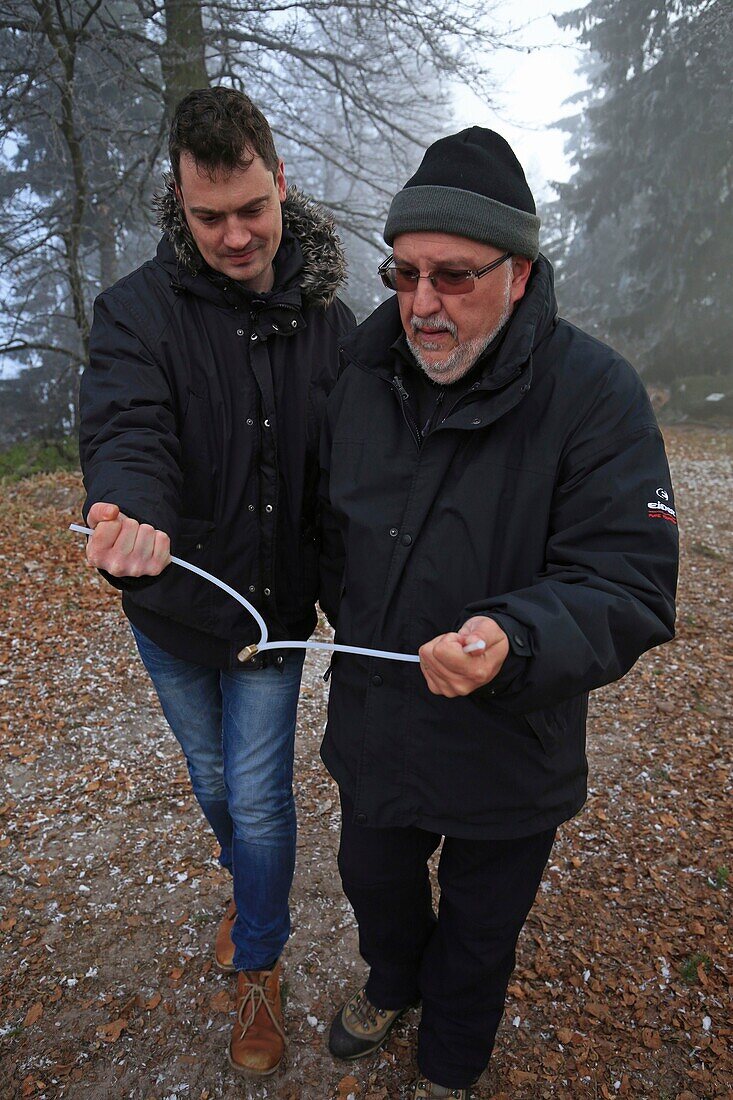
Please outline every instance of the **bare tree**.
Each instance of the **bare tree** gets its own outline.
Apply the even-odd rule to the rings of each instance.
[[[451,82],[464,80],[489,97],[489,53],[499,40],[486,26],[486,5],[479,0],[336,0],[267,0],[253,5],[249,0],[0,0],[0,154],[8,170],[0,187],[0,295],[6,319],[0,326],[0,354],[31,364],[53,362],[74,373],[86,362],[91,302],[98,289],[140,260],[153,241],[149,200],[159,174],[170,112],[180,97],[193,87],[222,83],[242,88],[265,110],[294,180],[332,208],[354,251],[381,247],[379,233],[389,199],[426,145],[449,127]]]
[[[0,327],[0,353],[31,365],[54,362],[59,375],[77,372],[87,359],[91,300],[102,282],[115,278],[119,243],[124,239],[141,182],[149,177],[152,168],[150,127],[159,115],[158,103],[138,85],[123,99],[119,91],[131,73],[130,48],[123,61],[99,32],[100,0],[64,4],[43,0],[0,3],[0,138],[5,170],[0,198],[0,289],[3,311]]]

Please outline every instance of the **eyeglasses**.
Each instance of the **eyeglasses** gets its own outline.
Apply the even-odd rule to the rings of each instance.
[[[480,269],[465,269],[437,268],[423,276],[414,268],[398,264],[391,255],[379,266],[378,272],[385,287],[391,290],[404,293],[416,292],[420,278],[427,278],[438,293],[447,295],[456,294],[465,294],[473,291],[476,279],[480,278],[499,267],[511,257],[512,253],[508,252]]]

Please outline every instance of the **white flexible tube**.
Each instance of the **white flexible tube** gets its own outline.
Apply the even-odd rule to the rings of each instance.
[[[261,633],[260,641],[256,643],[256,652],[285,648],[316,649],[356,654],[393,660],[419,663],[420,657],[416,654],[409,654],[338,644],[307,641],[268,641],[268,633],[265,621],[253,605],[242,595],[224,582],[202,569],[175,556],[171,556],[171,562],[201,577],[224,591],[244,607],[256,621]],[[70,524],[69,530],[91,536],[94,530],[76,524]],[[477,643],[472,644],[476,649]]]
[[[171,562],[188,570],[200,576],[224,591],[242,605],[252,616],[260,627],[262,641],[267,643],[268,633],[266,623],[254,606],[239,593],[224,582],[198,567],[174,556],[171,556]],[[92,529],[75,524],[69,524],[69,530],[90,536],[94,533]]]
[[[419,663],[420,659],[417,654],[410,654],[344,645],[337,643],[327,643],[308,641],[290,641],[268,642],[257,645],[257,653],[264,651],[282,648],[316,649],[362,655],[400,661]]]

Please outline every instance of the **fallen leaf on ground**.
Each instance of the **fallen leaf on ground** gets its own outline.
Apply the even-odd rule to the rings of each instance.
[[[31,1026],[39,1020],[43,1014],[43,1004],[40,1002],[36,1002],[31,1006],[26,1015],[23,1022],[25,1026]]]
[[[128,1025],[128,1020],[121,1017],[97,1028],[96,1035],[105,1042],[114,1042],[119,1039],[122,1032]]]

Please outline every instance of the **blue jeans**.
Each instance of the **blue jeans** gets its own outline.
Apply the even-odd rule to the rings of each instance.
[[[137,648],[157,693],[166,718],[185,755],[194,793],[221,847],[220,863],[232,873],[237,916],[231,935],[235,946],[234,965],[237,970],[263,969],[279,957],[290,931],[288,899],[295,866],[296,822],[292,785],[295,722],[304,653],[284,650],[281,668],[223,671],[193,664],[170,655],[133,627]]]

